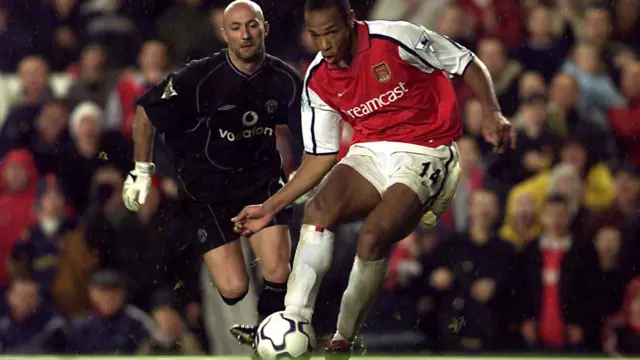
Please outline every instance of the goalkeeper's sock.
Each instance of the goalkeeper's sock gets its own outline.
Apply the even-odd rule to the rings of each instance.
[[[300,314],[304,318],[311,321],[313,315],[315,303],[322,279],[330,267],[332,259],[335,234],[331,231],[312,225],[302,225],[300,235],[300,240],[295,254],[293,267],[288,283],[288,290],[285,299],[286,311]]]
[[[258,301],[258,310],[259,324],[268,316],[276,312],[284,310],[285,306],[284,304],[287,287],[287,283],[281,283],[271,282],[263,278],[263,289]]]
[[[351,271],[347,288],[344,293],[342,298],[338,320],[337,331],[333,339],[352,341],[359,330],[372,306],[373,306],[378,295],[383,288],[388,268],[388,260],[384,259],[375,261],[363,261],[356,255],[353,267]]]

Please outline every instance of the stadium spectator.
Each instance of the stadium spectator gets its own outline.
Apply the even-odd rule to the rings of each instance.
[[[464,102],[464,107],[462,110],[464,127],[463,130],[465,136],[473,138],[478,146],[483,159],[492,151],[492,146],[486,141],[482,135],[482,130],[481,126],[483,117],[482,116],[482,106],[478,99],[474,98],[470,98]]]
[[[435,29],[440,11],[447,5],[454,2],[451,0],[434,0],[430,1],[410,0],[396,1],[398,0],[377,0],[375,3],[368,17],[373,20],[406,20],[413,23],[425,26],[431,29]]]
[[[548,93],[546,84],[545,80],[540,73],[533,71],[527,71],[522,74],[519,83],[519,99],[525,99],[535,94],[546,94]]]
[[[83,49],[80,62],[80,73],[78,77],[71,86],[67,95],[72,107],[74,107],[83,102],[87,101],[92,102],[103,108],[106,104],[108,93],[112,86],[112,84],[106,73],[105,68],[107,59],[104,49],[99,44],[91,44]]]
[[[161,39],[168,45],[172,62],[178,64],[182,64],[192,60],[199,59],[207,56],[222,49],[223,45],[216,33],[219,32],[221,27],[216,28],[199,9],[202,6],[203,0],[173,0],[173,5],[167,9],[158,19],[158,32]]]
[[[66,214],[64,195],[61,191],[61,185],[56,177],[50,174],[46,176],[40,181],[38,199],[36,207],[38,216],[37,223],[31,226],[21,235],[21,239],[14,245],[11,255],[12,266],[14,276],[31,278],[38,284],[41,294],[46,301],[51,301],[51,288],[57,273],[60,257],[60,237],[75,228],[76,224],[75,219]]]
[[[67,321],[57,314],[40,296],[38,285],[34,282],[20,277],[13,280],[7,295],[10,311],[9,315],[0,317],[0,351],[4,354],[15,354],[28,355],[64,353],[66,349],[66,340],[63,329]]]
[[[469,14],[472,27],[475,31],[476,37],[480,38],[485,37],[496,37],[510,50],[516,48],[522,43],[523,37],[523,23],[521,11],[516,1],[512,0],[489,0],[485,1],[467,0],[457,0],[458,4]]]
[[[511,116],[515,114],[518,104],[518,82],[522,72],[522,66],[519,62],[509,59],[507,50],[502,42],[496,38],[484,38],[478,42],[478,50],[477,55],[483,61],[492,77],[500,105],[505,116]]]
[[[36,43],[39,48],[41,53],[47,58],[52,70],[58,72],[67,70],[79,57],[81,48],[81,36],[80,1],[72,0],[57,0],[43,3],[38,15],[37,21],[39,25],[36,29]],[[35,13],[37,9],[32,9],[31,14]]]
[[[633,49],[636,53],[640,52],[640,40],[638,35],[640,35],[640,24],[638,24],[638,20],[640,17],[640,3],[635,0],[623,0],[615,2],[613,14],[615,19],[615,22],[613,30],[612,39],[623,43]]]
[[[33,161],[32,155],[25,149],[18,149],[10,152],[0,160],[0,171],[2,178],[0,185],[0,287],[6,286],[10,279],[7,267],[7,263],[14,245],[25,229],[36,221],[36,215],[34,209],[36,202],[39,177]]]
[[[452,2],[443,7],[440,11],[435,29],[439,33],[444,35],[461,45],[472,51],[475,51],[475,44],[472,35],[472,30],[468,25],[467,19],[468,17],[461,6],[454,2]]]
[[[549,111],[549,129],[553,135],[563,138],[571,134],[580,134],[585,137],[587,149],[591,156],[602,159],[606,159],[615,155],[610,134],[597,125],[587,120],[589,115],[584,113],[578,106],[578,102],[580,97],[580,92],[577,81],[575,77],[567,73],[560,72],[553,79],[551,83]]]
[[[579,87],[580,95],[578,106],[583,114],[587,114],[585,120],[589,121],[606,131],[610,130],[606,119],[606,113],[610,108],[624,104],[624,99],[618,90],[610,77],[604,70],[599,48],[594,45],[586,43],[581,43],[574,47],[570,60],[563,65],[562,70],[570,74],[575,77]]]
[[[89,295],[93,306],[93,310],[72,322],[68,329],[69,344],[70,352],[76,354],[128,354],[132,355],[138,352],[145,340],[156,335],[157,329],[151,317],[132,305],[128,305],[125,278],[115,270],[99,270],[92,275],[89,290]]]
[[[638,210],[640,207],[640,172],[636,166],[630,165],[618,166],[614,173],[614,190],[615,194],[614,199],[609,207],[591,215],[586,232],[592,234],[601,226],[609,224],[615,224],[623,230],[624,239],[623,243],[625,246],[622,252],[626,261],[638,269],[639,262],[638,257],[640,253],[640,243],[637,238],[637,234],[640,234],[640,214]]]
[[[539,238],[529,244],[521,255],[519,262],[522,268],[518,282],[520,287],[518,292],[521,299],[521,333],[527,345],[534,350],[577,351],[584,342],[584,331],[590,296],[585,291],[585,279],[583,275],[586,269],[584,251],[580,245],[581,241],[572,235],[570,229],[571,220],[569,200],[562,195],[553,194],[546,197],[541,216],[542,232]]]
[[[568,24],[564,33],[556,39],[552,33],[552,16],[550,8],[543,6],[537,6],[531,10],[528,16],[527,26],[528,32],[528,38],[526,44],[518,49],[515,56],[527,71],[536,71],[543,75],[545,81],[550,81],[558,69],[562,64],[573,42],[573,35]]]
[[[34,121],[41,108],[42,103],[53,96],[49,84],[50,76],[48,66],[45,60],[38,56],[28,56],[21,60],[18,67],[19,87],[18,97],[6,99],[10,105],[9,110],[0,132],[0,156],[4,156],[20,133],[26,133],[31,132],[34,126]]]
[[[585,283],[585,290],[590,295],[585,334],[585,342],[592,352],[602,352],[600,341],[603,329],[604,321],[621,307],[623,299],[625,286],[632,279],[632,269],[629,262],[629,258],[624,252],[627,247],[621,228],[616,225],[604,225],[592,233],[592,246],[595,250],[595,257],[589,257],[587,261],[586,272],[583,276],[587,279]]]
[[[625,162],[632,162],[640,167],[640,145],[638,144],[637,137],[640,133],[640,122],[636,121],[640,118],[640,62],[636,61],[627,65],[623,71],[621,85],[622,92],[627,100],[628,106],[623,108],[615,108],[610,110],[608,116],[609,123],[613,129],[621,156],[620,161]]]
[[[506,297],[512,287],[512,280],[515,252],[513,247],[493,234],[499,218],[499,203],[495,193],[488,190],[477,190],[472,194],[469,204],[469,227],[450,241],[439,243],[426,261],[425,273],[428,277],[430,286],[438,293],[437,300],[439,307],[439,326],[445,349],[449,351],[489,351],[497,348],[504,337],[506,328],[504,315],[510,314],[505,307],[516,305]],[[460,329],[454,328],[457,322]],[[453,323],[454,329],[450,330]]]
[[[599,48],[606,71],[613,81],[617,81],[619,74],[619,70],[615,64],[615,57],[621,48],[619,43],[611,41],[613,26],[613,21],[611,9],[602,1],[594,1],[588,3],[584,10],[584,29],[581,40]]]
[[[528,192],[521,192],[510,196],[512,196],[509,200],[513,201],[513,208],[507,208],[507,213],[502,226],[499,231],[500,237],[512,243],[518,250],[522,250],[528,243],[539,235],[540,231],[538,216],[536,209],[536,197],[532,194]]]
[[[127,139],[132,140],[133,124],[133,117],[136,107],[135,102],[137,98],[143,94],[146,89],[155,84],[167,75],[168,68],[167,46],[160,41],[154,40],[149,40],[144,43],[138,57],[138,70],[133,73],[127,73],[119,80],[110,94],[106,105],[105,124],[105,128],[110,131],[120,131]]]
[[[81,36],[81,42],[82,48],[89,44],[96,43],[100,44],[105,50],[109,63],[109,67],[120,68],[135,64],[135,57],[141,44],[141,35],[132,19],[124,13],[119,11],[123,2],[119,1],[83,1],[79,3],[82,27]]]
[[[80,221],[79,226],[61,236],[58,241],[60,250],[59,257],[59,261],[55,278],[51,288],[52,300],[58,310],[68,319],[74,319],[78,316],[82,315],[90,309],[90,302],[88,294],[88,287],[91,274],[98,268],[99,264],[98,254],[95,250],[88,247],[85,238],[85,224]]]
[[[158,329],[159,335],[154,339],[146,339],[136,353],[140,355],[198,355],[202,354],[200,345],[194,335],[187,330],[186,326],[182,321],[178,313],[170,306],[164,305],[154,309],[152,316]]]
[[[555,138],[548,129],[548,101],[546,95],[538,93],[524,98],[520,106],[518,114],[513,119],[517,129],[517,135],[518,147],[506,155],[488,155],[489,166],[488,172],[502,184],[509,188],[549,168],[553,160],[553,150],[555,146]]]
[[[513,187],[508,197],[505,223],[509,223],[514,211],[515,201],[521,194],[526,193],[534,197],[536,204],[536,214],[540,211],[547,195],[556,188],[566,195],[571,193],[569,208],[575,220],[573,230],[578,231],[585,225],[580,223],[584,221],[585,211],[599,211],[609,206],[613,200],[614,193],[612,175],[607,166],[593,160],[586,150],[583,140],[578,137],[565,139],[560,150],[560,163],[549,170],[543,172]]]
[[[38,170],[41,174],[52,173],[56,173],[58,169],[56,165],[58,158],[65,148],[71,145],[71,140],[68,131],[68,126],[69,114],[66,102],[58,99],[51,99],[44,103],[42,109],[35,120],[34,127],[24,132],[20,131],[20,137],[16,139],[16,143],[11,147],[15,148],[22,147],[26,148],[33,154],[35,163]]]
[[[105,165],[113,165],[124,171],[129,166],[132,149],[132,144],[127,142],[119,133],[107,132],[102,130],[103,114],[102,109],[94,103],[84,102],[74,108],[69,120],[69,130],[73,143],[71,147],[66,148],[59,158],[58,167],[59,174],[67,189],[74,189],[67,192],[77,213],[82,214],[86,209],[89,203],[89,188],[90,180],[96,170]]]
[[[640,327],[640,278],[636,277],[627,285],[622,306],[616,314],[608,319],[603,338],[603,347],[608,355],[620,357],[623,356],[632,356],[640,354],[640,333],[638,330]]]
[[[12,14],[10,6],[8,2],[3,1],[0,4],[0,72],[10,73],[15,71],[22,59],[29,55],[32,55],[35,50],[34,45],[30,40],[33,35],[33,29],[23,26],[17,18],[16,14]]]

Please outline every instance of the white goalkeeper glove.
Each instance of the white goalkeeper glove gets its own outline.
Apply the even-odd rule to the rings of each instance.
[[[125,206],[131,211],[139,212],[140,205],[144,204],[151,188],[151,177],[155,171],[155,164],[148,162],[135,162],[135,168],[128,175],[125,181],[122,195]]]

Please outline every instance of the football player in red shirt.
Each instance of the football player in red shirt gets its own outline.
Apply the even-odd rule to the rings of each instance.
[[[307,204],[303,219],[299,243],[285,301],[286,309],[311,319],[320,282],[331,264],[335,228],[343,223],[366,218],[358,242],[357,253],[342,302],[336,332],[327,350],[328,354],[349,354],[353,340],[385,281],[390,247],[413,231],[420,222],[426,227],[432,227],[451,202],[459,180],[459,155],[455,141],[461,136],[462,126],[450,77],[461,76],[484,106],[484,136],[500,152],[507,146],[515,147],[515,132],[501,113],[490,76],[484,64],[471,52],[443,36],[408,22],[372,21],[356,22],[348,0],[307,0],[305,7],[305,23],[320,53],[307,71],[302,101],[302,126],[306,156],[295,177],[282,189],[262,204],[245,207],[233,220],[236,231],[248,237],[268,224],[276,213],[319,184],[316,193]],[[355,130],[349,153],[338,162],[341,121],[347,121]]]

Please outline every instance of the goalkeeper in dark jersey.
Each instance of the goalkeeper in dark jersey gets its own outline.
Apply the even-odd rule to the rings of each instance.
[[[234,1],[225,11],[222,33],[228,44],[227,49],[210,57],[190,62],[178,72],[170,75],[140,98],[134,124],[135,166],[125,181],[123,196],[127,208],[136,212],[145,201],[155,169],[151,156],[155,131],[164,135],[164,141],[175,157],[182,217],[176,220],[188,223],[189,233],[184,235],[201,250],[205,262],[222,298],[229,306],[239,302],[247,294],[249,279],[238,234],[234,232],[231,220],[246,204],[262,203],[281,188],[285,183],[281,157],[276,148],[276,126],[290,124],[299,129],[302,79],[297,71],[279,59],[265,53],[264,41],[269,29],[259,6],[251,1]],[[259,262],[264,279],[264,286],[258,302],[259,320],[283,308],[290,267],[290,241],[288,229],[291,214],[289,210],[278,214],[269,227],[251,236],[249,240]],[[234,334],[246,344],[252,341],[254,327],[237,327]]]

